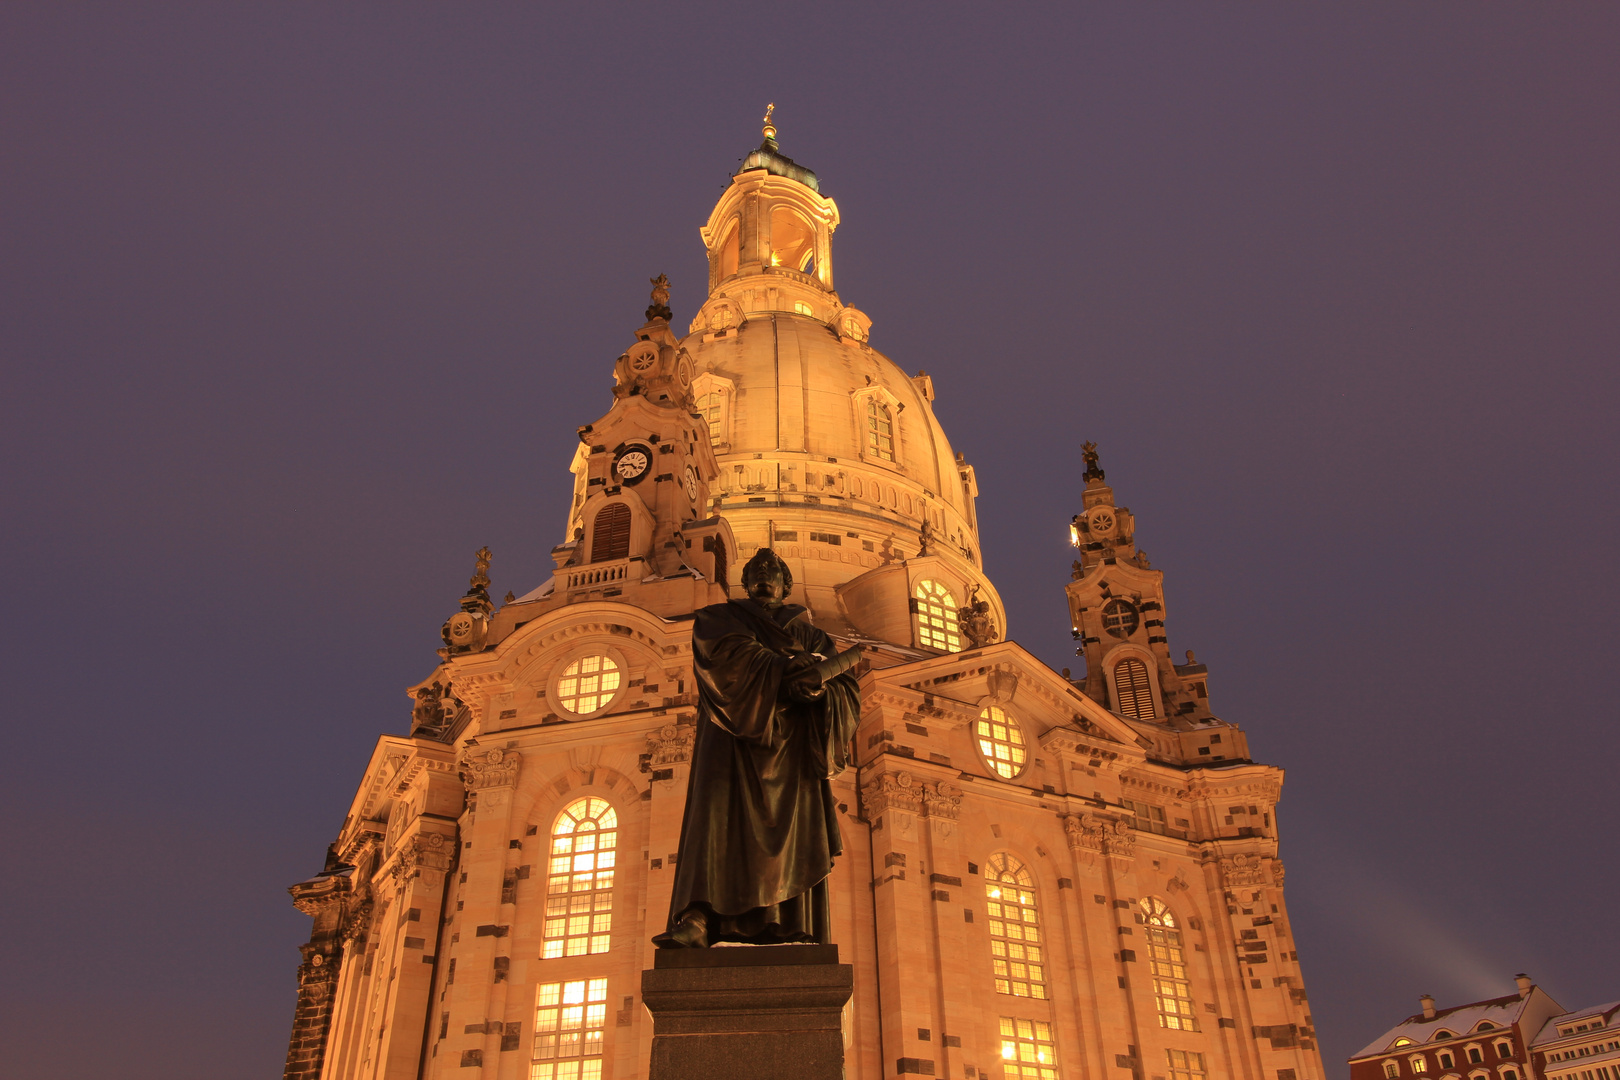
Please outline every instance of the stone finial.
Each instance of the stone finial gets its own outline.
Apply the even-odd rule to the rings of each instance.
[[[648,322],[661,318],[667,322],[672,319],[672,312],[668,304],[670,296],[669,281],[666,275],[662,273],[649,281],[653,287],[651,293],[651,304],[646,310],[645,316]]]
[[[772,122],[772,118],[775,107],[774,103],[769,103],[763,121],[763,125],[762,133],[765,139],[770,140],[774,140],[778,130]]]
[[[1093,481],[1102,482],[1105,478],[1105,473],[1099,466],[1099,460],[1096,443],[1089,441],[1082,443],[1083,458],[1086,468],[1083,476],[1088,482]]]

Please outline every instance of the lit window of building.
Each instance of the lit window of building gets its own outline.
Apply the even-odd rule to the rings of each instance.
[[[606,655],[597,654],[576,659],[565,667],[559,679],[557,690],[557,698],[562,707],[578,715],[587,715],[606,707],[620,687],[621,674],[616,663]]]
[[[1160,1026],[1168,1029],[1194,1031],[1199,1030],[1195,1014],[1183,942],[1173,914],[1162,901],[1154,897],[1147,897],[1140,901],[1149,949],[1150,971]]]
[[[937,581],[923,580],[917,583],[915,595],[919,642],[923,646],[958,653],[961,649],[957,603],[949,589]]]
[[[867,397],[867,436],[866,443],[868,452],[883,460],[893,461],[894,457],[892,416],[887,405],[879,401],[874,397]]]
[[[1119,713],[1139,719],[1150,720],[1157,716],[1152,697],[1152,685],[1146,665],[1137,658],[1124,658],[1114,665],[1113,670],[1116,709]]]
[[[541,984],[538,989],[534,1028],[534,1041],[529,1080],[600,1080],[606,1015],[607,979]]]
[[[997,705],[985,707],[975,725],[976,737],[981,754],[996,773],[1010,780],[1022,772],[1027,759],[1024,737],[1018,722]]]
[[[1042,1021],[1008,1017],[1000,1017],[1001,1048],[1000,1053],[1005,1077],[1009,1080],[1058,1080],[1055,1050],[1050,1024]]]
[[[1206,1080],[1207,1072],[1204,1054],[1197,1052],[1168,1049],[1168,1080]]]
[[[991,857],[985,871],[989,931],[996,991],[1018,997],[1046,998],[1043,951],[1037,916],[1032,875],[1018,860],[1005,853],[997,853]]]
[[[552,832],[545,915],[543,957],[547,959],[608,952],[610,946],[616,839],[616,813],[605,799],[591,797],[574,801],[559,814]]]
[[[1427,1072],[1427,1060],[1422,1056],[1417,1056],[1410,1059],[1410,1065],[1413,1073],[1419,1074]]]

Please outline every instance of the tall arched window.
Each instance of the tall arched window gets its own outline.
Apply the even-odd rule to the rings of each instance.
[[[719,247],[718,275],[721,280],[737,274],[739,266],[740,238],[737,223],[733,221]]]
[[[721,428],[723,401],[722,395],[716,391],[712,391],[699,397],[696,402],[696,412],[703,417],[708,424],[711,436],[711,441],[719,441],[721,437]]]
[[[950,652],[959,652],[961,648],[957,602],[949,589],[937,581],[927,579],[918,582],[915,592],[915,605],[918,621],[919,643],[925,647],[931,647]]]
[[[1040,999],[1047,999],[1042,942],[1037,916],[1033,879],[1026,867],[1010,854],[996,852],[989,860],[985,872],[989,931],[997,993]]]
[[[610,942],[617,827],[616,812],[604,798],[588,797],[572,801],[557,817],[552,832],[544,928],[543,959],[608,952]]]
[[[1137,658],[1124,658],[1114,665],[1113,678],[1117,711],[1122,714],[1145,720],[1156,718],[1156,712],[1152,697],[1152,685],[1146,665]]]
[[[631,518],[630,508],[623,503],[612,503],[602,509],[595,517],[591,556],[591,562],[610,561],[627,557],[629,553]]]
[[[1183,943],[1174,915],[1162,901],[1154,897],[1146,897],[1139,902],[1143,915],[1149,949],[1151,978],[1161,1027],[1175,1030],[1198,1031]]]
[[[888,406],[874,395],[867,398],[866,415],[866,447],[868,452],[883,460],[894,461],[893,423],[892,415]]]

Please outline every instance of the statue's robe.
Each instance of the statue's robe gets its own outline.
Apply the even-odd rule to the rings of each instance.
[[[788,604],[774,610],[745,598],[697,610],[693,635],[694,666],[699,699],[697,724],[670,911],[671,930],[691,907],[702,908],[709,922],[708,942],[729,940],[759,943],[798,941],[829,942],[827,878],[842,845],[830,780],[848,765],[849,749],[859,718],[859,692],[854,674],[844,672],[826,683],[822,695],[807,699],[793,692],[794,676],[820,655],[831,658],[838,651],[830,636],[812,625],[805,607]]]

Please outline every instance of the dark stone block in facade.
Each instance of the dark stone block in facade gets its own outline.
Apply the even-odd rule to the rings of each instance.
[[[700,1075],[709,1080],[749,1080],[764,1075],[794,1076],[800,1080],[844,1080],[843,1011],[853,992],[853,966],[839,963],[836,945],[784,945],[659,951],[653,969],[642,972],[642,998],[654,1022],[650,1080],[679,1080]]]

